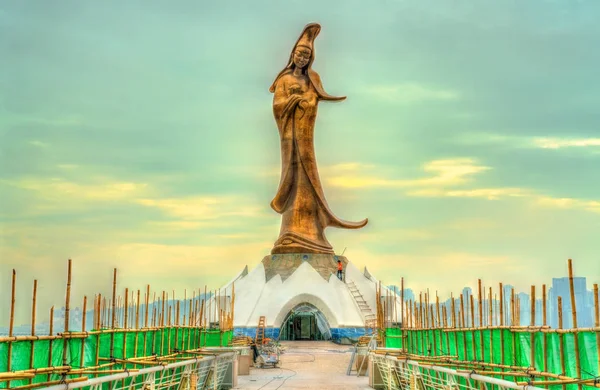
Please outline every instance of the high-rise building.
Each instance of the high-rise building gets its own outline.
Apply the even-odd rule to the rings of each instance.
[[[558,309],[557,302],[559,296],[562,300],[562,310],[563,328],[572,328],[573,324],[572,307],[570,289],[570,282],[568,277],[553,278],[552,283],[552,287],[549,294],[549,307],[551,308],[550,323],[551,327],[558,327]],[[573,279],[575,302],[576,302],[577,322],[578,327],[589,327],[593,326],[593,321],[592,312],[590,309],[590,301],[589,294],[586,287],[586,277],[574,277]]]

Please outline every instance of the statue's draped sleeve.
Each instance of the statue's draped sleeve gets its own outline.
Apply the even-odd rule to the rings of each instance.
[[[279,187],[276,195],[271,203],[271,207],[278,213],[283,213],[293,184],[293,172],[291,168],[291,163],[294,144],[291,122],[292,121],[296,106],[299,100],[298,96],[288,94],[286,83],[280,78],[275,85],[273,108],[274,114],[278,127],[281,144],[281,157],[282,161]]]

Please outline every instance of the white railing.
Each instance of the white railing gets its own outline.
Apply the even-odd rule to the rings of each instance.
[[[85,381],[68,383],[43,388],[47,390],[63,390],[83,388],[91,390],[163,390],[170,389],[185,390],[228,389],[234,386],[227,381],[226,374],[233,369],[232,365],[237,356],[237,352],[227,352],[212,356],[203,356],[165,365],[160,365],[142,369],[135,371],[131,371],[89,379]]]
[[[461,372],[450,368],[421,363],[413,360],[400,359],[396,357],[376,354],[371,353],[370,357],[373,362],[374,370],[378,372],[379,376],[370,373],[373,378],[372,385],[375,389],[398,390],[478,390],[491,388],[501,390],[509,389],[520,390],[545,390],[539,387],[518,385],[517,383],[478,374]]]

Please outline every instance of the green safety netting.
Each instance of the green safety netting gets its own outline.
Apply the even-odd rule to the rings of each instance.
[[[574,333],[530,332],[516,332],[509,329],[457,330],[446,332],[442,329],[424,330],[406,329],[402,338],[402,330],[398,328],[388,328],[385,332],[385,344],[387,348],[400,348],[405,347],[409,353],[426,356],[458,356],[457,360],[470,361],[481,361],[498,364],[527,367],[534,367],[538,370],[567,376],[573,378],[579,377],[576,367],[577,354],[579,355],[582,379],[595,379],[599,374],[599,362],[596,332],[584,331]],[[534,348],[534,363],[531,360],[532,336]],[[569,389],[576,389],[577,385],[568,385]],[[575,348],[575,336],[578,341],[578,349]],[[564,348],[561,352],[561,341]],[[505,378],[512,381],[516,378]],[[560,386],[549,386],[552,388]]]
[[[166,355],[170,352],[194,349],[207,346],[211,347],[227,346],[233,338],[233,331],[207,330],[195,328],[163,328],[157,330],[145,331],[122,332],[92,334],[84,338],[78,338],[68,339],[66,343],[63,339],[26,341],[0,342],[0,372],[7,372],[9,344],[12,344],[10,371],[18,371],[63,365],[63,350],[67,347],[66,364],[75,368],[84,367],[92,367],[97,365],[96,355],[98,351],[98,364],[106,363],[111,357],[122,359],[126,359],[134,357],[158,355]],[[57,375],[45,375],[37,375],[32,379],[32,383],[38,383],[62,379]],[[10,381],[11,388],[30,384],[27,379]],[[0,389],[7,388],[7,382],[0,382]],[[33,353],[33,367],[29,364]],[[133,368],[132,364],[126,367]]]

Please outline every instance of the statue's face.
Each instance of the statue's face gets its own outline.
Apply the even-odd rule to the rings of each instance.
[[[293,59],[294,65],[300,68],[303,68],[309,63],[311,54],[311,50],[310,49],[305,47],[300,46],[299,45],[294,52]]]

